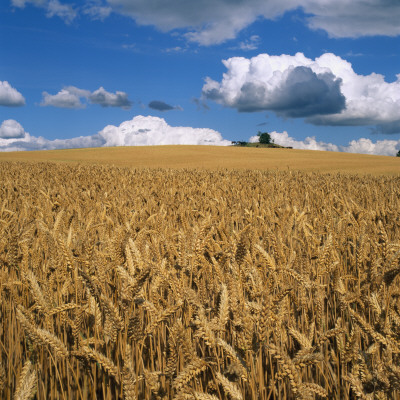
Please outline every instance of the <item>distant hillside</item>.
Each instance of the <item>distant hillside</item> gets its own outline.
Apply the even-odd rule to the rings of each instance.
[[[292,149],[292,147],[287,147],[283,146],[273,143],[266,144],[260,143],[254,143],[238,141],[234,141],[233,143],[232,141],[232,145],[238,147],[246,147],[265,148],[283,148]]]
[[[112,165],[135,168],[184,168],[217,169],[223,168],[230,169],[247,169],[300,170],[310,172],[340,173],[385,175],[400,175],[400,157],[394,157],[356,154],[334,152],[290,149],[256,148],[257,143],[250,146],[165,146],[148,146],[96,148],[18,152],[0,152],[0,167],[5,168],[1,164],[5,161],[50,162]]]

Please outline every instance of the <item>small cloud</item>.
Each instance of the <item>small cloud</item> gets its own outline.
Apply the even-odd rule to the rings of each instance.
[[[111,13],[112,12],[112,8],[103,6],[102,5],[100,1],[93,0],[88,3],[83,9],[83,13],[87,15],[93,20],[97,20],[104,21]]]
[[[112,93],[108,92],[102,87],[99,88],[88,96],[91,103],[100,105],[103,107],[120,107],[125,109],[129,109],[132,105],[132,102],[128,98],[127,92],[116,91],[116,93]]]
[[[25,137],[25,131],[21,124],[20,124],[16,121],[12,119],[7,119],[9,120],[4,120],[0,126],[0,138],[5,139],[12,139],[21,138]]]
[[[198,110],[209,110],[210,108],[204,99],[205,98],[199,98],[193,97],[192,100],[193,103],[196,104]]]
[[[43,92],[43,98],[40,104],[42,106],[51,106],[61,108],[77,109],[81,108],[85,108],[87,106],[81,102],[81,97],[85,97],[88,95],[81,96],[78,88],[70,87],[68,87],[63,89],[55,95],[52,95],[47,92]],[[78,89],[78,91],[74,90]]]
[[[346,53],[345,56],[348,57],[360,57],[365,55],[362,53],[355,53],[352,51],[350,51]]]
[[[66,24],[70,24],[76,17],[77,16],[77,12],[71,5],[67,4],[62,4],[57,0],[50,0],[47,5],[47,17],[59,16],[58,17],[62,19],[63,19]]]
[[[69,4],[65,4],[61,3],[57,0],[11,0],[12,6],[19,8],[24,8],[27,4],[31,4],[42,9],[46,10],[46,15],[49,19],[54,16],[57,16],[63,20],[66,24],[70,24],[78,15],[78,11],[73,7]]]
[[[181,110],[183,109],[179,106],[173,106],[166,103],[162,101],[154,100],[148,104],[149,108],[159,111]]]
[[[0,106],[15,107],[17,107],[25,105],[25,100],[21,93],[20,93],[14,88],[6,81],[0,81]]]
[[[248,51],[255,50],[258,48],[261,41],[260,37],[257,35],[253,35],[247,40],[240,42],[237,48],[235,49],[239,49],[244,51]]]
[[[72,86],[68,86],[63,88],[61,91],[54,95],[52,95],[46,92],[43,92],[43,99],[40,105],[43,106],[52,106],[62,108],[71,108],[69,109],[85,108],[87,104],[82,101],[87,101],[93,104],[98,104],[104,107],[120,107],[124,109],[129,109],[133,103],[128,98],[127,93],[119,91],[112,93],[108,92],[102,87],[92,92]]]
[[[122,47],[124,49],[129,50],[133,50],[137,48],[137,46],[134,42],[133,44],[122,44],[121,48]]]
[[[257,135],[253,136],[252,135],[249,139],[249,142],[252,143],[259,143],[259,141],[260,137]]]
[[[166,53],[179,53],[186,52],[187,48],[184,48],[180,46],[175,46],[177,47],[168,48],[163,51]]]

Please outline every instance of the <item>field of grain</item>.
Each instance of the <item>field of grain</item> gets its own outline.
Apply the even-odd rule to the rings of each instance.
[[[149,146],[73,149],[63,150],[20,152],[0,152],[0,161],[25,161],[71,163],[76,163],[88,165],[99,164],[138,168],[184,168],[207,169],[251,169],[298,170],[310,172],[366,174],[381,175],[400,175],[400,158],[394,157],[307,150],[261,148],[203,146],[185,146]]]
[[[34,162],[2,162],[0,162],[0,396],[4,399],[211,399],[239,400],[244,399],[400,399],[400,177],[318,173],[289,170],[258,170],[137,168]]]

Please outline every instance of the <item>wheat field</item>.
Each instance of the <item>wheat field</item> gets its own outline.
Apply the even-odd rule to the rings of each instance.
[[[400,399],[400,177],[271,170],[132,168],[116,166],[2,161],[0,165],[0,395],[1,399],[192,399],[196,400],[287,399]]]
[[[395,157],[308,150],[261,148],[251,148],[232,146],[198,146],[182,145],[178,146],[164,145],[162,146],[148,146],[93,148],[58,150],[6,152],[0,152],[0,161],[24,161],[68,163],[90,165],[97,164],[136,168],[184,168],[213,170],[218,169],[239,169],[243,170],[252,169],[264,170],[266,169],[332,173],[347,173],[369,175],[400,175],[400,158]]]

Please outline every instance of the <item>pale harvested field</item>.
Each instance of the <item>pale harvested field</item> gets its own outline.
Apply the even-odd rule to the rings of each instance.
[[[0,161],[38,161],[67,162],[87,164],[101,163],[118,166],[137,167],[170,168],[197,168],[214,169],[218,168],[237,169],[265,169],[316,171],[334,173],[349,173],[381,175],[395,175],[400,174],[400,158],[383,156],[377,156],[331,152],[312,151],[288,149],[245,148],[233,147],[194,146],[146,146],[142,147],[118,147],[25,152],[0,153]]]

